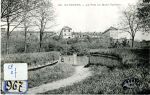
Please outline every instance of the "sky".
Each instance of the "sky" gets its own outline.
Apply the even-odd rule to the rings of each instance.
[[[56,20],[57,26],[54,28],[58,29],[62,28],[64,26],[68,26],[72,28],[74,29],[72,30],[79,32],[79,31],[83,32],[87,32],[87,31],[91,32],[95,31],[98,32],[102,32],[107,29],[111,26],[115,26],[117,24],[118,20],[119,19],[121,14],[121,10],[127,7],[129,3],[130,4],[136,4],[137,2],[137,0],[52,0],[54,7],[56,16]]]
[[[53,3],[56,16],[56,21],[54,22],[58,25],[53,28],[53,29],[57,31],[60,31],[62,27],[67,26],[71,27],[72,28],[74,32],[103,32],[107,29],[112,26],[117,27],[117,25],[120,21],[118,20],[120,19],[122,10],[126,9],[128,6],[129,5],[135,5],[140,1],[138,0],[52,0],[52,4]],[[150,40],[150,35],[148,34],[144,34],[140,32],[138,32],[135,37],[136,40]],[[126,34],[125,33],[126,38],[130,38],[130,36]]]
[[[52,31],[60,32],[60,31],[64,26],[68,26],[72,28],[74,32],[103,32],[107,29],[112,26],[117,27],[117,25],[120,21],[118,20],[120,19],[122,10],[124,10],[129,4],[134,5],[140,0],[51,0],[51,1],[53,4],[55,12],[56,17],[55,18],[55,22],[53,22],[57,25],[49,29]],[[136,35],[135,39],[140,40],[144,40],[142,39],[149,40],[150,40],[150,34],[143,35],[140,31]],[[130,36],[125,34],[124,35],[128,38],[130,38]],[[48,26],[51,26],[52,22],[51,24]]]

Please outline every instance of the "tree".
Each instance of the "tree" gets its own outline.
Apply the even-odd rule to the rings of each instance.
[[[1,11],[1,19],[4,20],[5,19],[7,24],[7,28],[6,39],[6,53],[8,54],[9,53],[8,50],[9,44],[10,30],[10,23],[14,20],[16,20],[14,19],[18,16],[17,12],[18,14],[20,10],[20,7],[17,6],[20,6],[20,1],[16,0],[17,1],[13,0],[2,0],[1,3],[2,6]]]
[[[150,26],[150,0],[143,0],[143,2],[139,5],[138,10],[138,17],[140,20],[141,21],[142,29],[144,29],[144,32],[149,32]]]
[[[27,41],[27,33],[29,32],[29,28],[35,25],[30,24],[32,23],[32,19],[31,21],[32,17],[31,13],[36,9],[36,8],[40,6],[40,1],[36,0],[38,1],[30,0],[30,3],[29,0],[23,0],[25,1],[21,3],[23,3],[22,12],[22,19],[20,19],[24,22],[20,24],[23,26],[24,30],[24,51],[26,54],[27,50],[27,44],[28,46]]]
[[[1,18],[6,18],[17,14],[21,12],[22,6],[21,2],[23,1],[20,0],[1,0]]]
[[[129,44],[126,38],[122,41],[122,46],[124,47],[128,47],[129,45]]]
[[[129,6],[128,9],[124,10],[123,12],[121,26],[124,27],[120,29],[124,31],[122,32],[126,32],[130,34],[132,42],[132,48],[134,46],[134,42],[135,36],[137,32],[140,28],[140,21],[137,17],[137,11],[135,6]]]
[[[9,41],[11,33],[12,32],[13,32],[15,28],[16,28],[25,20],[23,16],[22,18],[22,15],[24,11],[25,10],[23,10],[25,6],[24,4],[26,4],[23,2],[29,2],[30,4],[30,6],[28,6],[28,11],[30,11],[36,8],[35,6],[39,5],[37,3],[38,0],[30,0],[30,3],[29,0],[2,0],[1,3],[1,16],[2,22],[6,22],[6,25],[1,25],[3,26],[7,26],[6,37],[6,54],[10,53],[9,52]],[[12,23],[15,23],[13,22],[17,22],[17,23],[11,31],[10,28],[10,27]]]
[[[41,51],[42,43],[43,39],[43,35],[46,28],[48,28],[47,25],[49,25],[51,22],[52,21],[54,20],[54,12],[52,7],[53,7],[51,2],[48,0],[43,0],[45,1],[42,0],[40,3],[39,9],[38,7],[35,11],[34,13],[33,11],[33,15],[35,18],[34,24],[37,26],[40,32],[40,40],[39,45],[40,43],[39,47],[40,45],[39,51]]]
[[[24,33],[24,51],[26,54],[27,50],[27,33],[29,29],[29,27],[33,26],[30,24],[32,22],[31,17],[32,19],[31,12],[33,11],[30,11],[30,5],[28,0],[25,0],[23,5],[24,5],[23,9],[23,13],[22,17],[23,19],[23,21],[22,25],[23,23]]]

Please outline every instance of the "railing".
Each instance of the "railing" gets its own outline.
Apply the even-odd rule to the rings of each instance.
[[[93,56],[97,56],[110,58],[115,59],[120,59],[118,60],[122,59],[118,56],[116,56],[108,54],[96,53],[90,53],[90,56],[88,57]]]
[[[40,65],[33,67],[28,68],[28,71],[32,71],[36,70],[49,66],[54,65],[60,61],[58,60],[54,60],[56,61],[48,62],[46,63],[48,64]]]
[[[117,67],[121,64],[118,64],[122,62],[122,58],[118,56],[109,54],[105,54],[96,52],[94,53],[89,53],[91,54],[87,57],[89,58],[87,66],[86,64],[85,67],[89,67],[91,65],[97,65],[106,66],[111,68],[112,67]],[[105,64],[105,61],[109,61],[107,62]]]

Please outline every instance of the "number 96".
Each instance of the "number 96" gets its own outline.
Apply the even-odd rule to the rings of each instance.
[[[13,90],[19,90],[17,91],[21,92],[20,88],[22,87],[23,82],[19,81],[7,81],[6,84],[6,91]]]

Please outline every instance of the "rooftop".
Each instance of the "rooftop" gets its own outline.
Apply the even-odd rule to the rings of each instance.
[[[65,26],[61,29],[73,29],[68,26]]]
[[[119,30],[116,28],[111,26],[109,29],[105,30],[102,34],[104,34],[110,31],[111,30]]]

